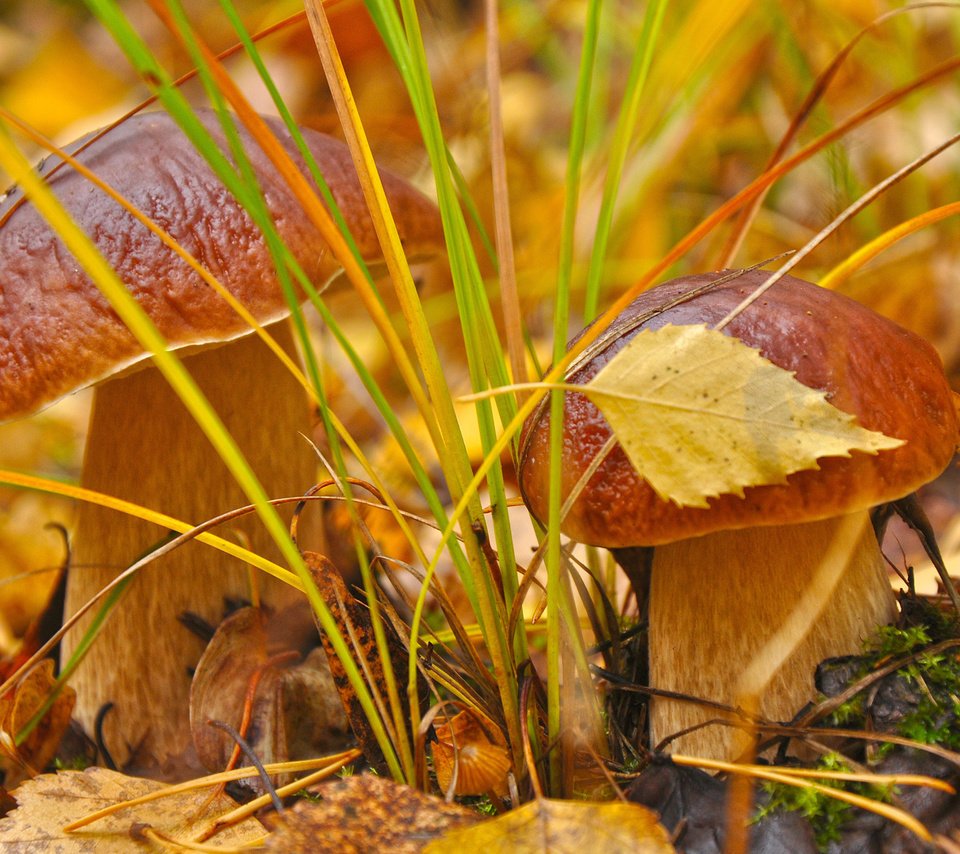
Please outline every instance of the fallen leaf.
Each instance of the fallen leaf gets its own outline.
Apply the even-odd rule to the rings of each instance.
[[[342,637],[349,638],[354,659],[374,691],[384,698],[387,694],[385,667],[392,667],[394,674],[402,681],[407,669],[407,649],[388,620],[385,625],[390,660],[384,662],[379,654],[369,608],[356,599],[348,589],[336,566],[323,555],[307,551],[303,556],[315,585],[339,627]],[[331,643],[318,625],[331,672],[351,728],[370,765],[379,770],[385,770],[386,764],[372,728],[344,668]],[[426,694],[424,682],[420,676],[418,696],[422,698]]]
[[[286,644],[270,636],[270,626],[286,624],[283,614],[268,621],[259,609],[248,606],[232,614],[219,625],[198,664],[191,684],[190,705],[191,730],[198,757],[208,770],[217,771],[225,769],[236,743],[223,731],[208,724],[209,720],[224,721],[239,730],[243,716],[249,687],[255,685],[246,737],[253,750],[265,764],[307,758],[342,748],[348,737],[348,725],[323,651],[316,647],[302,663],[274,662],[273,656],[285,650]],[[280,786],[292,778],[280,776],[274,782]],[[250,786],[259,792],[259,781],[251,781]]]
[[[212,798],[209,789],[199,789],[172,795],[122,810],[71,833],[64,833],[63,827],[97,810],[163,789],[165,784],[139,778],[135,778],[102,768],[92,768],[82,772],[69,771],[40,776],[21,785],[13,794],[19,806],[0,821],[0,848],[7,854],[76,854],[101,851],[117,854],[158,850],[149,843],[135,839],[131,834],[137,827],[146,826],[176,840],[187,841],[200,834],[220,816],[236,807],[236,803],[223,794]],[[223,829],[214,837],[213,845],[236,846],[262,839],[266,831],[256,819],[248,819],[237,825]]]
[[[619,802],[597,803],[541,799],[529,803],[499,817],[470,828],[454,830],[423,848],[430,854],[461,854],[466,851],[482,851],[486,854],[531,854],[535,852],[549,852],[553,854],[581,854],[585,851],[602,851],[606,854],[667,854],[674,851],[667,834],[653,812],[634,804]]]
[[[422,850],[424,844],[452,828],[471,824],[481,820],[477,812],[457,804],[448,804],[438,798],[384,778],[368,774],[331,781],[317,788],[323,799],[319,802],[301,801],[287,814],[267,842],[266,850],[294,854],[319,850],[318,841],[322,839],[322,850],[348,854],[355,852],[383,851],[392,854],[413,854]]]
[[[781,483],[793,472],[816,468],[819,457],[848,456],[852,450],[874,453],[901,446],[904,442],[858,426],[854,417],[829,404],[823,392],[807,387],[742,342],[703,325],[671,326],[639,332],[582,390],[602,412],[637,471],[664,500],[672,500],[679,506],[708,507],[707,498],[728,493],[743,497],[744,487]]]
[[[64,687],[40,721],[17,748],[16,757],[0,754],[0,767],[4,772],[4,785],[11,789],[31,774],[44,769],[52,760],[68,727],[76,696],[72,688]],[[53,659],[45,659],[30,671],[11,692],[0,699],[0,728],[13,740],[47,700],[56,682]]]

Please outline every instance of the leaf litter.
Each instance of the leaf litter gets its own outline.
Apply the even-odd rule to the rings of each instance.
[[[104,817],[94,824],[71,833],[64,832],[64,827],[98,809],[137,798],[166,788],[163,783],[131,777],[103,768],[90,768],[82,772],[70,771],[42,775],[21,785],[16,794],[19,807],[0,820],[0,848],[9,854],[24,854],[42,851],[46,854],[79,854],[83,852],[109,851],[118,854],[148,850],[153,846],[136,839],[144,828],[150,828],[169,839],[185,842],[200,835],[223,815],[234,809],[237,803],[223,793],[212,798],[207,790],[182,791],[138,805],[134,813],[123,811]],[[216,836],[216,845],[237,846],[261,840],[267,832],[257,819],[249,818],[236,825],[224,828]]]

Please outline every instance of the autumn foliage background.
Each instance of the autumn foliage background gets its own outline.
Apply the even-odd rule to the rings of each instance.
[[[704,216],[757,175],[816,79],[848,40],[895,4],[864,2],[744,2],[670,4],[621,188],[603,293],[616,296]],[[529,332],[548,349],[567,138],[585,4],[574,0],[503,3],[501,23],[504,126],[518,277]],[[108,122],[148,94],[117,48],[80,1],[8,0],[0,10],[0,103],[61,144]],[[864,190],[956,129],[960,98],[950,76],[869,122],[775,185],[737,258],[753,264],[801,245]],[[958,222],[951,217],[895,245],[842,286],[844,291],[935,343],[950,375],[956,377],[960,353],[960,303],[957,298]],[[481,4],[436,1],[423,11],[423,23],[444,131],[489,228],[491,215]],[[799,134],[803,142],[957,52],[960,11],[943,5],[893,17],[860,41]],[[398,77],[359,2],[330,3],[330,14],[374,151],[379,161],[430,186],[415,123]],[[2,491],[0,500],[0,649],[10,649],[43,599],[53,568],[63,560],[63,539],[48,523],[70,524],[72,508],[58,498],[27,492]],[[606,163],[612,124],[642,9],[640,3],[608,3],[599,59],[602,80],[591,105],[574,286],[581,286]],[[797,272],[814,281],[880,232],[956,198],[958,154],[950,150],[898,185],[827,241]],[[88,395],[80,393],[31,420],[0,426],[0,466],[74,479],[79,469]],[[337,124],[309,30],[301,20],[261,42],[261,49],[286,101],[300,122],[336,134]],[[144,3],[128,2],[123,9],[173,72],[188,72],[189,63]],[[205,41],[221,50],[236,41],[215,0],[193,0],[189,14]],[[342,419],[373,446],[384,439],[345,377],[334,400]],[[251,32],[301,11],[296,1],[235,3]],[[715,267],[723,233],[700,244],[676,267],[678,273]],[[254,104],[268,111],[270,104],[248,62],[236,58],[228,66]],[[439,281],[427,294],[428,310],[439,325],[453,316],[451,293]],[[386,371],[385,354],[357,311],[356,334],[364,339],[368,363]],[[950,488],[934,496],[928,509],[943,528],[954,510]],[[456,366],[456,336],[437,336]],[[199,84],[188,82],[184,90],[200,103]],[[344,319],[352,307],[344,297],[336,309]],[[577,293],[570,328],[579,327]]]
[[[707,215],[758,175],[821,74],[850,40],[896,4],[863,2],[686,1],[669,4],[620,188],[599,303],[609,304]],[[501,5],[501,86],[514,247],[523,318],[542,365],[549,363],[568,139],[586,3],[575,0],[516,2]],[[150,94],[80,0],[9,0],[0,9],[0,104],[61,144],[108,122]],[[868,188],[953,133],[960,122],[956,71],[893,105],[775,183],[735,259],[750,265],[800,247]],[[895,244],[839,288],[933,342],[954,381],[960,368],[959,223],[949,217]],[[422,24],[445,136],[489,234],[493,221],[481,3],[435,1],[422,9]],[[956,55],[960,33],[960,9],[941,4],[900,14],[874,27],[855,47],[807,118],[795,147],[814,139],[863,107]],[[400,81],[360,2],[330,3],[331,20],[377,161],[412,178],[429,192],[432,184],[416,124]],[[0,491],[0,652],[12,651],[64,557],[64,539],[50,522],[69,525],[74,508],[59,499],[26,491]],[[615,120],[644,6],[622,0],[604,4],[596,84],[588,118],[585,166],[574,257],[571,332],[583,325],[583,289]],[[794,272],[816,282],[870,240],[903,221],[957,200],[959,155],[949,150],[898,184],[834,234]],[[29,420],[0,426],[0,467],[77,479],[89,397],[82,392]],[[301,19],[260,41],[260,49],[290,109],[302,124],[336,134],[338,126],[311,34]],[[329,358],[331,405],[409,508],[418,509],[418,496],[379,420],[358,392],[354,376],[317,327],[318,346]],[[391,359],[349,293],[331,298],[333,310],[415,436],[417,415],[393,376]],[[426,282],[423,297],[452,388],[467,392],[469,383],[450,285],[440,273]],[[960,545],[955,474],[952,469],[926,495],[926,507],[942,537],[948,565],[955,567]],[[189,72],[190,63],[143,2],[133,0],[122,7],[159,58],[175,74]],[[218,51],[237,41],[216,0],[192,0],[188,13],[203,39]],[[234,3],[249,30],[257,32],[302,10],[294,0]],[[716,268],[730,230],[722,227],[688,252],[670,271],[679,274]],[[227,66],[256,108],[273,110],[249,63],[239,57]],[[494,296],[499,286],[478,232],[477,253]],[[917,561],[918,548],[903,534],[901,564]],[[183,88],[198,105],[204,98],[197,82]]]

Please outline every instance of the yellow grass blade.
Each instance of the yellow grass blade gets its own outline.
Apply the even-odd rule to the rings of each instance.
[[[72,499],[88,502],[132,516],[182,534],[191,531],[195,526],[189,523],[131,502],[81,487],[48,478],[6,470],[0,470],[0,484],[53,494]],[[209,532],[204,532],[195,537],[198,541],[213,547],[266,572],[284,582],[301,590],[303,586],[299,578],[288,570],[239,545]]]
[[[854,252],[843,262],[835,267],[819,280],[819,284],[824,288],[836,289],[858,270],[874,258],[900,240],[926,227],[949,217],[960,213],[960,202],[954,202],[927,211],[888,230]]]

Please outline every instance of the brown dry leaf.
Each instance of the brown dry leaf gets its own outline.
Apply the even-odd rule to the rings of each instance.
[[[307,551],[302,554],[317,589],[338,625],[343,637],[351,638],[353,655],[361,671],[367,675],[373,690],[386,697],[385,663],[379,655],[369,609],[349,592],[336,566],[323,555]],[[327,636],[322,635],[322,642],[335,683],[352,730],[368,762],[375,768],[385,769],[385,761],[372,729],[344,668]],[[386,629],[389,651],[388,666],[392,667],[394,674],[405,674],[407,669],[407,650],[388,622]],[[418,695],[423,697],[425,692],[422,685]]]
[[[668,854],[675,850],[665,829],[659,824],[653,812],[637,805],[623,802],[597,803],[542,799],[528,803],[500,817],[470,828],[454,830],[423,848],[431,854],[461,854],[466,851],[482,851],[486,854],[531,854],[535,852],[549,852],[553,854],[581,854],[585,851],[602,851],[606,854]]]
[[[353,743],[353,737],[331,673],[325,652],[319,647],[309,653],[305,660],[282,674],[276,696],[278,724],[283,727],[283,739],[289,760],[305,759],[333,751],[338,751]]]
[[[435,724],[436,741],[431,746],[431,753],[439,787],[442,793],[448,792],[456,768],[457,776],[454,793],[458,795],[482,795],[491,792],[502,797],[508,793],[507,773],[511,770],[512,764],[504,737],[498,728],[476,709],[466,709],[444,722]]]
[[[852,449],[873,454],[902,445],[903,441],[858,427],[854,417],[827,403],[824,392],[811,389],[743,343],[701,324],[641,331],[582,389],[603,413],[637,471],[662,498],[683,506],[708,507],[707,498],[723,494],[743,495],[744,487],[784,482],[788,473],[815,468],[820,457],[847,456]]]
[[[425,843],[453,828],[469,825],[481,820],[475,811],[457,804],[447,804],[438,798],[375,775],[362,775],[331,781],[318,788],[323,800],[319,802],[302,801],[287,812],[283,822],[267,840],[266,850],[291,854],[319,851],[318,840],[323,840],[322,849],[347,854],[358,852],[384,851],[393,854],[413,854],[422,850]]]
[[[63,827],[99,809],[163,789],[164,785],[153,781],[130,777],[102,768],[90,768],[83,772],[68,771],[53,775],[43,775],[23,784],[13,793],[19,806],[0,821],[0,848],[7,854],[76,854],[106,851],[116,854],[157,850],[151,843],[136,840],[130,833],[136,825],[145,825],[173,839],[187,841],[209,827],[218,817],[235,808],[237,804],[223,794],[212,799],[208,788],[173,795],[123,810],[72,833],[62,832]],[[256,819],[247,819],[238,825],[225,829],[214,837],[213,845],[235,846],[261,839],[266,831]]]
[[[252,674],[266,661],[266,633],[261,612],[255,608],[243,608],[221,622],[196,666],[190,689],[190,717],[192,734],[198,757],[205,767],[211,770],[223,770],[235,744],[226,733],[208,725],[207,721],[213,720],[225,722],[236,728],[240,726],[246,694]],[[275,758],[271,753],[263,758],[265,762],[272,762]],[[263,676],[269,682],[273,675],[268,673]]]
[[[271,763],[306,758],[342,748],[348,735],[348,725],[323,650],[316,649],[304,661],[292,666],[288,661],[279,666],[270,666],[267,659],[284,646],[271,640],[262,612],[255,608],[242,608],[219,625],[197,666],[191,686],[190,714],[193,739],[200,761],[211,771],[224,770],[234,748],[234,741],[225,732],[208,724],[209,720],[224,721],[239,730],[248,689],[260,669],[246,738],[263,763]],[[289,621],[281,613],[272,623],[287,626]]]
[[[64,687],[43,718],[17,750],[16,759],[4,753],[0,757],[0,766],[5,774],[4,781],[6,788],[12,788],[24,779],[43,769],[51,762],[68,727],[76,696],[72,688]],[[13,739],[48,698],[56,681],[53,659],[44,659],[23,678],[14,690],[0,699],[0,729]]]

